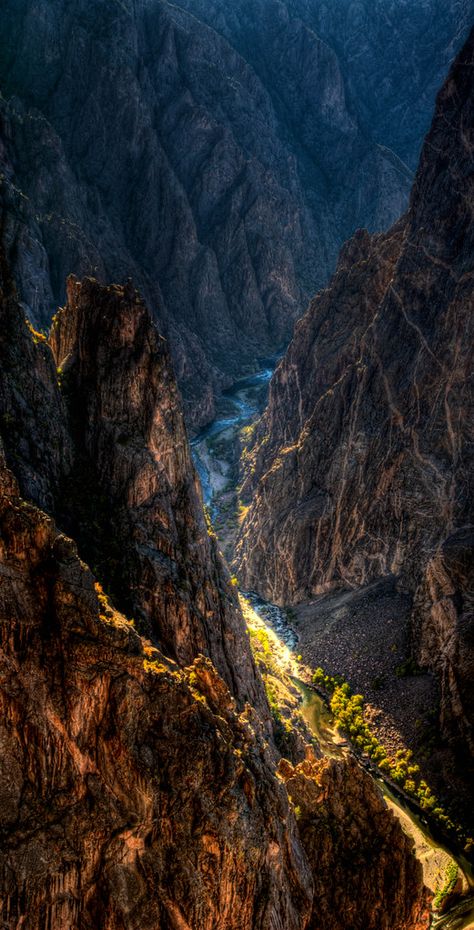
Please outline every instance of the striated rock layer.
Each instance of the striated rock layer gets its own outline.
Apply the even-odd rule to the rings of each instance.
[[[279,771],[298,814],[298,826],[303,845],[310,862],[317,862],[317,869],[314,875],[315,895],[318,905],[313,911],[308,930],[380,930],[390,930],[410,926],[421,929],[427,925],[426,903],[418,898],[416,891],[419,881],[419,869],[406,869],[411,840],[404,836],[401,843],[398,822],[387,808],[371,779],[361,778],[361,772],[355,760],[315,762],[308,759],[294,767],[284,759],[279,764]],[[361,906],[363,901],[370,902],[369,908]],[[387,901],[391,902],[389,914],[386,905]],[[366,863],[373,863],[373,867],[366,869]],[[370,811],[370,828],[366,822]]]
[[[0,12],[0,200],[2,235],[27,314],[42,326],[65,297],[66,276],[91,274],[104,282],[132,276],[170,342],[189,423],[196,427],[212,418],[216,392],[287,342],[309,296],[328,279],[342,242],[361,224],[373,230],[386,229],[406,206],[412,175],[404,162],[415,160],[433,104],[433,87],[441,81],[473,11],[472,0],[429,0],[399,12],[390,1],[328,4],[323,0],[241,0],[237,3],[149,0],[72,0],[67,5],[38,3],[33,0],[3,0]]]
[[[0,914],[7,930],[238,930],[302,930],[320,926],[319,913],[335,922],[345,916],[354,928],[369,926],[374,911],[396,930],[419,930],[428,926],[427,898],[420,866],[398,823],[385,808],[366,773],[353,763],[341,764],[337,777],[325,778],[325,761],[316,762],[308,747],[307,769],[298,770],[298,786],[309,795],[303,813],[318,825],[310,843],[298,825],[285,786],[290,765],[277,777],[262,687],[224,569],[205,527],[166,346],[151,322],[143,302],[131,286],[103,288],[92,280],[68,282],[68,305],[57,315],[51,340],[59,365],[54,365],[51,348],[24,323],[6,265],[2,263],[1,319],[10,340],[1,342],[0,375],[0,707],[0,824]],[[93,554],[99,573],[121,600],[128,595],[135,608],[136,623],[117,610],[68,538],[44,508],[79,531],[79,551]],[[352,817],[372,838],[352,856]],[[341,812],[337,843],[327,804]],[[391,849],[391,882],[387,880],[387,841]],[[313,789],[317,779],[326,785],[322,793]],[[319,880],[323,862],[328,881]],[[350,856],[351,881],[345,881]]]
[[[197,480],[192,462],[178,393],[167,345],[155,328],[144,304],[132,286],[104,288],[93,281],[68,281],[68,304],[56,314],[50,341],[61,376],[75,450],[74,467],[62,490],[62,509],[66,522],[81,541],[84,515],[90,532],[83,549],[93,552],[107,585],[127,611],[159,644],[166,654],[184,664],[200,653],[209,655],[237,698],[256,704],[262,696],[233,586],[205,522]],[[67,520],[70,497],[80,504],[80,519]]]
[[[438,97],[433,124],[424,145],[407,215],[386,234],[373,237],[360,230],[342,251],[337,272],[296,327],[294,339],[272,380],[268,407],[258,426],[245,490],[254,496],[240,536],[239,571],[243,584],[281,603],[301,601],[337,586],[357,586],[391,573],[402,577],[412,594],[418,589],[415,624],[421,660],[439,673],[443,687],[443,721],[451,720],[445,732],[472,741],[474,694],[472,688],[473,597],[472,578],[474,371],[473,209],[474,37],[472,33]]]
[[[412,930],[429,926],[420,869],[397,822],[383,805],[365,773],[343,766],[334,783],[322,773],[323,791],[314,790],[317,765],[298,776],[298,790],[307,792],[303,818],[313,817],[311,843],[304,832],[302,845],[283,782],[278,778],[257,717],[248,707],[239,717],[234,700],[208,660],[201,657],[184,671],[163,656],[109,605],[104,609],[89,569],[79,561],[74,544],[56,530],[50,518],[19,498],[13,476],[2,466],[0,481],[0,554],[2,577],[0,616],[2,683],[0,694],[2,848],[0,854],[0,904],[5,928],[68,930],[102,927],[177,930],[297,930],[327,926],[319,917],[326,914],[336,928],[346,915],[354,929],[374,926],[370,914],[384,915],[378,926]],[[371,836],[370,843],[354,852],[346,831],[353,815]],[[339,840],[333,845],[334,824],[338,822]],[[328,804],[337,820],[330,822]],[[363,803],[356,811],[355,796]]]

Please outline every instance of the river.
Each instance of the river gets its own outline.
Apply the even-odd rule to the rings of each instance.
[[[205,505],[209,510],[212,519],[216,516],[217,507],[216,498],[225,486],[225,480],[231,468],[231,463],[225,460],[216,459],[216,441],[220,436],[227,435],[230,445],[232,440],[243,427],[253,422],[265,404],[268,386],[277,360],[276,358],[262,360],[264,367],[254,374],[240,380],[223,394],[223,401],[227,409],[225,413],[214,420],[192,439],[191,448],[196,469],[200,478]]]
[[[204,502],[213,521],[218,515],[221,496],[232,477],[232,467],[225,455],[221,457],[216,442],[220,437],[227,437],[229,448],[237,434],[243,427],[252,423],[264,406],[268,385],[277,359],[265,360],[264,367],[257,373],[239,381],[225,393],[226,411],[198,434],[191,442],[193,457],[201,482]],[[457,862],[470,888],[469,892],[441,916],[432,918],[432,930],[474,930],[474,881],[470,865],[433,837],[425,820],[380,774],[367,765],[365,767],[375,779],[387,802],[399,819],[403,829],[413,837],[426,876],[441,868],[451,859]],[[301,712],[325,754],[332,758],[342,758],[352,750],[349,742],[342,736],[324,699],[313,688],[296,678],[292,678],[301,695]],[[252,592],[243,592],[255,611],[291,652],[295,652],[298,638],[290,623],[285,610],[267,602]]]

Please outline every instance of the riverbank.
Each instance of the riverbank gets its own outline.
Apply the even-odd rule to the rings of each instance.
[[[247,623],[252,631],[258,630],[268,635],[271,646],[272,682],[281,677],[284,685],[282,694],[291,691],[291,710],[288,716],[293,725],[301,717],[325,755],[337,759],[354,753],[350,743],[339,730],[333,717],[324,700],[311,685],[313,668],[307,665],[299,652],[300,644],[286,611],[264,601],[255,594],[241,598]],[[378,784],[387,804],[399,821],[403,830],[413,841],[417,857],[422,865],[424,881],[434,896],[444,888],[451,869],[457,869],[456,895],[452,900],[447,913],[434,918],[432,926],[444,930],[471,930],[474,926],[474,901],[468,880],[459,861],[446,846],[435,840],[421,814],[416,813],[408,799],[405,801],[398,791],[380,776],[374,766],[359,759],[356,753],[360,765],[370,772]],[[295,703],[295,690],[300,694],[300,700]],[[274,694],[280,694],[279,689],[274,688]]]
[[[471,836],[474,825],[466,774],[449,746],[440,737],[438,722],[439,693],[436,679],[416,667],[411,658],[410,623],[411,601],[405,593],[400,591],[395,578],[386,578],[357,590],[336,591],[290,609],[291,623],[298,636],[298,649],[307,665],[313,668],[321,667],[330,676],[340,675],[348,682],[353,692],[363,694],[365,715],[371,730],[390,756],[409,750],[420,767],[422,776],[449,811],[452,820],[463,825]]]

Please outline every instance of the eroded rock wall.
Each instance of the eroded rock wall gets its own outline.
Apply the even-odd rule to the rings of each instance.
[[[435,116],[422,153],[407,215],[387,233],[375,238],[360,230],[342,251],[339,266],[328,288],[320,293],[296,327],[294,340],[272,379],[268,406],[257,428],[244,489],[252,502],[242,529],[238,566],[243,584],[279,602],[301,601],[337,586],[356,587],[383,575],[396,574],[413,595],[421,584],[423,607],[416,624],[428,627],[420,638],[436,648],[419,653],[428,665],[442,671],[444,706],[457,707],[458,727],[472,727],[472,677],[465,649],[472,636],[472,593],[468,564],[473,552],[467,547],[457,568],[451,561],[449,539],[470,537],[473,515],[473,314],[474,190],[472,185],[474,104],[473,70],[474,40],[472,32],[438,97]],[[450,633],[432,620],[441,608],[432,573],[448,559],[452,606]],[[458,646],[463,654],[454,676],[452,668]]]
[[[340,880],[340,851],[350,844],[344,832],[332,847],[325,828],[306,846],[282,777],[275,775],[276,754],[269,737],[267,710],[261,684],[226,577],[203,523],[167,349],[132,286],[103,288],[91,280],[69,282],[68,302],[56,319],[52,341],[59,365],[54,364],[50,347],[27,327],[3,264],[1,315],[15,341],[8,354],[2,341],[0,391],[0,666],[0,816],[2,827],[0,862],[0,914],[7,930],[92,930],[99,926],[111,930],[305,930],[324,914],[382,913],[397,930],[419,930],[418,913],[426,911],[426,894],[418,866],[400,827],[391,826],[392,884],[374,882],[369,896],[364,874],[384,875],[387,821],[368,775],[349,763],[329,791],[347,821],[359,792],[364,791],[366,828],[376,839],[361,851],[351,883]],[[96,533],[94,556],[100,569],[107,567],[111,545],[140,613],[136,620],[118,611],[69,539],[39,503],[65,519],[83,529],[85,516]],[[327,795],[313,794],[306,811],[323,822]],[[307,747],[309,790],[318,764]],[[80,532],[81,555],[91,542]],[[24,497],[7,463],[18,472]],[[322,861],[331,886],[320,880]],[[31,454],[38,437],[38,459]],[[148,622],[149,637],[139,633]]]
[[[313,910],[309,930],[348,930],[401,930],[406,927],[425,928],[428,919],[427,899],[415,893],[421,878],[421,866],[419,862],[410,867],[411,839],[400,833],[398,820],[387,808],[371,780],[366,778],[355,760],[338,761],[334,760],[315,761],[308,759],[294,767],[285,760],[280,761],[279,771],[298,814],[298,825],[303,845],[310,862],[314,863],[315,898],[317,905]]]
[[[312,896],[312,881],[283,785],[273,775],[273,763],[257,717],[249,709],[240,716],[229,692],[209,661],[202,658],[186,669],[179,668],[138,635],[127,619],[100,601],[91,572],[79,561],[74,543],[57,531],[51,519],[19,497],[13,476],[2,465],[0,481],[0,614],[2,683],[1,688],[1,789],[2,848],[0,855],[0,903],[5,928],[68,930],[92,928],[200,928],[229,930],[282,927],[301,930],[307,925]]]
[[[170,656],[184,665],[201,653],[210,656],[241,704],[248,700],[265,714],[263,689],[254,666],[234,587],[206,524],[167,344],[157,331],[141,298],[132,286],[104,288],[92,280],[70,281],[68,305],[57,315],[51,339],[54,350],[26,325],[5,265],[5,283],[0,312],[5,335],[0,348],[0,428],[9,465],[16,470],[23,494],[55,516],[61,526],[77,538],[81,556],[89,561],[106,589],[148,635]]]

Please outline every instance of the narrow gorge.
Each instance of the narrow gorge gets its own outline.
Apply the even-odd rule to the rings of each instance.
[[[439,95],[434,120],[423,149],[407,214],[386,234],[374,236],[359,230],[342,250],[335,275],[296,326],[293,341],[271,380],[268,406],[257,425],[247,455],[241,497],[249,504],[238,541],[236,569],[242,585],[277,603],[291,606],[305,658],[331,676],[341,674],[371,699],[375,730],[426,757],[424,768],[472,832],[473,587],[472,512],[473,335],[472,330],[473,289],[472,156],[474,38],[472,33]]]
[[[473,336],[474,3],[470,0],[342,0],[334,5],[322,0],[128,0],[4,0],[0,19],[0,930],[474,930],[474,765]]]
[[[354,863],[354,880],[343,897],[337,892],[337,912],[344,921],[357,908],[357,927],[427,927],[428,898],[412,848],[393,815],[383,808],[369,776],[348,761],[332,763],[295,735],[295,760],[276,772],[278,760],[262,678],[255,665],[235,591],[205,524],[167,350],[138,294],[130,287],[103,287],[90,280],[68,283],[68,302],[55,318],[49,345],[25,323],[4,262],[2,288],[2,323],[11,336],[2,359],[2,505],[2,804],[4,836],[1,855],[2,913],[8,927],[109,927],[324,927],[323,914],[335,914],[333,896],[344,882],[342,850],[354,843],[347,826],[355,820],[371,838]],[[305,798],[305,824],[320,824],[310,843],[299,830],[296,809],[284,786],[291,778]],[[342,876],[333,888],[316,882],[322,856],[329,874]],[[79,527],[78,545],[57,528],[56,521]],[[32,433],[30,412],[40,400],[44,419]],[[371,880],[362,903],[356,893],[370,863]],[[344,812],[336,844],[331,823],[339,804]],[[133,617],[116,609],[124,604],[123,585]],[[95,576],[82,559],[92,556],[96,563]]]

